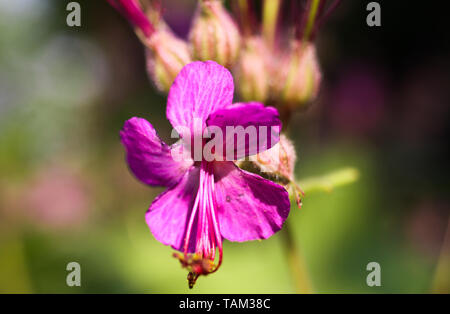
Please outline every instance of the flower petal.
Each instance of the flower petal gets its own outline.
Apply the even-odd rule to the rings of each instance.
[[[227,157],[226,160],[230,161],[235,160],[267,150],[279,142],[281,127],[282,126],[277,109],[270,107],[266,107],[262,104],[257,102],[249,102],[247,103],[237,103],[227,108],[218,110],[211,114],[207,121],[208,127],[217,126],[221,128],[224,138],[223,155]],[[235,132],[227,130],[228,127],[235,127]],[[235,138],[235,133],[237,134],[237,142]],[[227,153],[227,147],[231,151]]]
[[[216,110],[226,107],[232,104],[234,87],[232,75],[227,69],[213,61],[209,61],[203,62],[197,61],[188,64],[182,68],[170,89],[168,97],[167,108],[167,116],[173,127],[186,127],[192,129],[194,119],[198,118],[204,124],[209,115]]]
[[[214,174],[216,182],[215,185],[215,194],[219,220],[220,230],[223,237],[231,241],[237,241],[239,242],[260,239],[266,239],[281,229],[284,222],[288,216],[290,209],[290,204],[288,192],[281,186],[254,174],[241,170],[231,162],[215,162]]]
[[[179,162],[173,158],[171,152],[172,148],[161,141],[152,125],[146,120],[141,118],[133,117],[125,122],[123,129],[120,133],[122,142],[126,149],[127,153],[127,161],[131,170],[139,180],[149,185],[156,186],[164,186],[169,187],[177,183],[193,163],[192,159],[180,158]]]
[[[179,183],[166,191],[160,195],[154,200],[146,214],[146,221],[154,237],[163,244],[172,246],[175,250],[183,251],[185,235],[188,223],[198,189],[199,177],[199,167],[192,167],[182,178]],[[188,252],[195,252],[195,237],[191,237],[189,245]],[[192,235],[197,233],[196,220],[194,222],[192,230]]]

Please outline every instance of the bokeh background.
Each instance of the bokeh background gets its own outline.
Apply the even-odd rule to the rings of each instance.
[[[293,293],[295,289],[287,261],[282,234],[277,234],[268,240],[241,244],[225,242],[223,267],[216,274],[199,279],[194,290],[188,290],[185,271],[171,255],[172,251],[155,240],[145,224],[144,214],[150,203],[163,189],[145,187],[131,175],[124,160],[124,151],[119,140],[119,132],[125,120],[133,116],[144,117],[151,121],[163,139],[168,140],[171,128],[165,117],[165,96],[157,93],[147,77],[143,49],[127,22],[103,1],[79,1],[82,7],[82,27],[66,26],[66,0],[0,0],[0,292],[45,293]],[[292,207],[289,222],[297,247],[302,253],[314,292],[323,293],[415,293],[450,292],[449,212],[450,208],[448,146],[450,107],[450,66],[446,20],[436,1],[419,4],[382,1],[382,27],[370,29],[365,23],[367,1],[346,0],[318,34],[318,52],[324,76],[320,96],[310,109],[295,114],[290,131],[299,157],[295,173],[299,179],[320,175],[344,167],[356,167],[360,174],[358,182],[324,192],[307,194],[302,210]],[[195,1],[163,0],[165,18],[180,36],[187,36]],[[81,264],[82,287],[66,286],[66,265],[72,260]],[[368,287],[366,265],[373,260],[381,265],[382,287]]]

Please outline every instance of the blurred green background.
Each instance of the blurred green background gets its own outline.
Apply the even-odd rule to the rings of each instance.
[[[150,120],[164,140],[169,140],[170,126],[165,117],[165,96],[158,93],[147,78],[143,49],[127,22],[103,1],[79,1],[82,7],[82,27],[66,26],[66,1],[34,0],[0,1],[0,293],[292,293],[296,291],[287,261],[281,233],[267,240],[240,244],[225,241],[223,266],[216,274],[199,279],[194,290],[188,290],[185,271],[171,255],[172,250],[156,241],[145,224],[144,215],[150,203],[163,189],[145,187],[128,172],[118,134],[125,120],[135,115]],[[302,254],[314,293],[411,293],[450,292],[448,136],[449,132],[449,47],[440,41],[439,29],[445,26],[437,11],[427,15],[427,8],[408,8],[409,23],[402,19],[403,5],[382,2],[383,16],[382,28],[374,29],[365,26],[365,1],[345,1],[318,35],[318,49],[324,80],[319,99],[309,110],[295,114],[290,130],[298,155],[296,173],[299,179],[320,175],[348,166],[357,168],[361,176],[357,182],[333,190],[307,194],[301,210],[293,206],[288,221],[296,245]],[[187,34],[195,1],[163,1],[167,21],[181,37]],[[73,261],[81,264],[81,287],[67,287],[66,282],[66,264]],[[374,261],[381,265],[381,287],[368,287],[366,265]]]

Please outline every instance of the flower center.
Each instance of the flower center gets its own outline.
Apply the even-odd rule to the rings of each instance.
[[[201,275],[207,275],[216,271],[221,266],[223,253],[222,242],[215,207],[215,193],[213,167],[211,162],[202,161],[200,167],[200,177],[198,190],[190,216],[184,244],[184,256],[174,255],[180,260],[181,264],[189,270],[188,279],[190,288],[192,288],[197,278]],[[195,254],[188,254],[189,243],[192,237],[195,237]],[[217,266],[214,262],[216,257],[216,249],[219,249],[219,258]],[[193,230],[195,222],[196,222],[196,234]]]

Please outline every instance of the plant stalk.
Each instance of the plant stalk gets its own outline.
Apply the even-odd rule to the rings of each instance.
[[[262,30],[263,36],[267,43],[270,48],[273,49],[274,45],[279,13],[280,8],[281,4],[281,0],[265,0],[263,6],[263,21]]]
[[[312,293],[312,290],[306,266],[300,251],[297,246],[294,239],[290,226],[289,221],[286,221],[281,233],[285,247],[287,258],[288,263],[292,276],[294,282],[295,288],[296,293],[303,294],[308,294]]]

